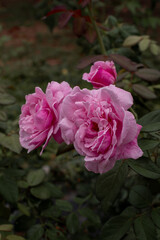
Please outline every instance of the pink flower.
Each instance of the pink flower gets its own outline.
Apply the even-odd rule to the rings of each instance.
[[[56,82],[52,82],[47,85],[46,94],[38,87],[35,88],[35,93],[26,96],[26,103],[22,106],[19,124],[20,128],[20,143],[24,148],[28,149],[28,153],[34,149],[40,146],[44,143],[41,154],[52,136],[57,142],[61,143],[63,140],[61,136],[61,132],[59,126],[59,119],[60,109],[62,102],[64,98],[71,90],[70,86],[65,81],[60,84]]]
[[[114,64],[113,61],[105,61],[107,62],[102,61],[98,61],[93,64],[95,65],[92,65],[89,73],[84,73],[82,79],[92,83],[93,87],[96,88],[100,88],[105,86],[109,86],[110,84],[114,84],[116,80],[117,76],[116,69]]]
[[[111,86],[104,87],[97,90],[90,90],[86,89],[80,90],[79,87],[75,87],[71,93],[65,98],[62,104],[60,125],[64,141],[68,144],[73,143],[78,153],[85,156],[85,165],[88,170],[97,173],[104,173],[112,168],[117,160],[131,158],[136,159],[142,156],[143,153],[137,144],[137,138],[141,128],[141,126],[137,124],[134,117],[131,112],[126,110],[134,103],[130,93],[114,86],[115,85],[109,85]]]

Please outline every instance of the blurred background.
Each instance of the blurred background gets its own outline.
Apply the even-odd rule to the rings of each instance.
[[[86,6],[87,1],[65,0],[0,0],[0,124],[0,224],[7,224],[6,230],[0,229],[2,239],[11,234],[15,234],[21,237],[16,240],[23,240],[26,236],[28,240],[55,239],[66,239],[65,235],[70,239],[74,239],[75,234],[80,230],[80,236],[76,235],[76,239],[88,240],[97,238],[101,224],[100,216],[103,222],[122,211],[128,204],[128,192],[135,179],[131,177],[107,215],[103,216],[103,212],[99,213],[99,202],[93,194],[96,175],[84,169],[83,158],[64,144],[60,145],[53,141],[50,142],[42,156],[39,155],[40,149],[34,151],[28,155],[24,149],[22,151],[18,138],[19,127],[18,123],[22,105],[25,101],[25,95],[34,92],[35,87],[39,86],[45,91],[48,82],[53,81],[61,82],[66,80],[72,87],[76,85],[92,89],[92,85],[82,80],[82,74],[89,71],[89,65],[81,61],[83,57],[102,54],[94,29],[88,21],[88,10]],[[159,45],[160,37],[160,0],[106,0],[98,1],[93,1],[94,17],[101,31],[107,54],[117,53],[124,56],[148,68],[160,70],[160,49]],[[120,78],[117,85],[131,92],[135,100],[134,108],[140,117],[150,111],[160,109],[159,96],[160,96],[159,73],[153,71],[154,77],[143,76],[140,78],[127,69],[127,73],[122,76],[124,72],[123,68],[116,64],[118,74]],[[79,207],[84,206],[80,213],[80,219],[72,214],[72,210]],[[72,11],[66,14],[58,10],[57,6]],[[82,224],[79,230],[79,220]],[[129,40],[125,39],[131,36]]]

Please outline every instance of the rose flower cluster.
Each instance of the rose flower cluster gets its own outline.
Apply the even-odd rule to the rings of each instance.
[[[137,143],[137,138],[140,132],[141,126],[137,124],[133,114],[128,109],[133,105],[133,99],[131,93],[119,88],[114,85],[117,75],[113,61],[97,61],[91,68],[90,72],[83,75],[83,80],[91,82],[94,88],[93,90],[81,89],[77,86],[72,89],[67,82],[58,83],[53,81],[47,85],[45,94],[39,87],[35,87],[35,93],[26,96],[26,102],[22,107],[19,123],[20,129],[20,144],[30,152],[43,144],[41,154],[51,138],[53,138],[59,143],[73,144],[77,152],[85,157],[85,167],[90,171],[97,173],[104,173],[112,168],[117,160],[131,158],[136,159],[144,155]]]

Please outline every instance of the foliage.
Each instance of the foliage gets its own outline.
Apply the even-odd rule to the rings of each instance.
[[[4,87],[2,86],[1,85],[0,92],[0,104],[1,108],[0,115],[0,130],[1,128],[0,137],[0,144],[5,147],[16,153],[20,153],[21,149],[21,147],[19,143],[19,137],[18,135],[13,129],[11,134],[8,130],[7,132],[7,123],[8,118],[5,110],[5,106],[12,104],[15,102],[15,98],[11,95],[6,92]],[[5,37],[5,35],[0,38],[0,47],[2,47],[4,43],[10,39],[7,35]],[[6,134],[7,133],[7,136]]]
[[[0,173],[0,233],[2,239],[13,240],[71,239],[130,240],[134,239],[147,240],[158,240],[160,235],[160,196],[159,192],[160,182],[160,105],[159,100],[160,96],[159,46],[153,35],[145,35],[146,28],[150,29],[159,24],[151,10],[142,14],[140,10],[141,5],[139,1],[121,1],[115,8],[114,16],[104,16],[103,25],[95,18],[101,34],[107,54],[102,54],[94,31],[90,31],[89,39],[81,26],[89,19],[88,6],[89,1],[65,1],[61,1],[69,11],[76,11],[79,7],[82,13],[71,20],[70,15],[62,15],[61,24],[67,23],[72,24],[77,37],[76,41],[68,29],[64,29],[57,33],[40,33],[35,37],[36,42],[23,41],[20,46],[8,45],[13,40],[7,35],[0,36],[0,48],[2,65],[0,65],[1,82],[0,91]],[[131,92],[135,103],[134,108],[139,118],[137,122],[143,126],[139,140],[139,145],[144,152],[143,157],[137,160],[130,159],[119,161],[112,170],[100,176],[84,170],[83,159],[71,147],[64,144],[58,145],[54,141],[50,143],[42,156],[39,155],[39,149],[28,155],[25,150],[21,150],[18,140],[18,120],[21,106],[24,102],[24,95],[34,91],[34,87],[38,85],[44,88],[48,82],[55,79],[60,82],[65,78],[72,86],[77,85],[90,88],[90,84],[81,80],[82,71],[76,68],[77,64],[81,68],[85,68],[91,63],[98,60],[105,61],[109,59],[113,60],[116,64],[118,75],[117,85]],[[38,19],[44,16],[59,4],[58,1],[40,1],[34,5],[34,10]],[[117,15],[123,10],[124,6],[131,12],[136,26],[125,22]],[[55,14],[45,20],[52,30],[57,23],[57,18]],[[103,1],[101,6],[95,1],[95,14],[100,15],[105,5]],[[140,24],[145,28],[139,28],[139,14],[143,15]],[[86,25],[93,30],[90,21]],[[50,63],[53,59],[57,61],[54,65]],[[85,54],[91,55],[84,58],[80,57]],[[55,49],[56,43],[59,42],[59,46]],[[72,41],[72,48],[68,47]]]

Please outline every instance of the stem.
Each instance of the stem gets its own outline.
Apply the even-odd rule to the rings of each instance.
[[[95,30],[97,34],[98,39],[100,46],[102,54],[106,55],[106,51],[104,45],[101,34],[100,33],[99,29],[95,20],[94,19],[93,9],[92,5],[92,1],[90,1],[89,8],[88,6],[89,13],[91,20],[92,23]]]
[[[132,107],[131,106],[130,110],[133,114],[136,120],[137,122],[138,120],[138,116],[136,112],[134,111]]]

